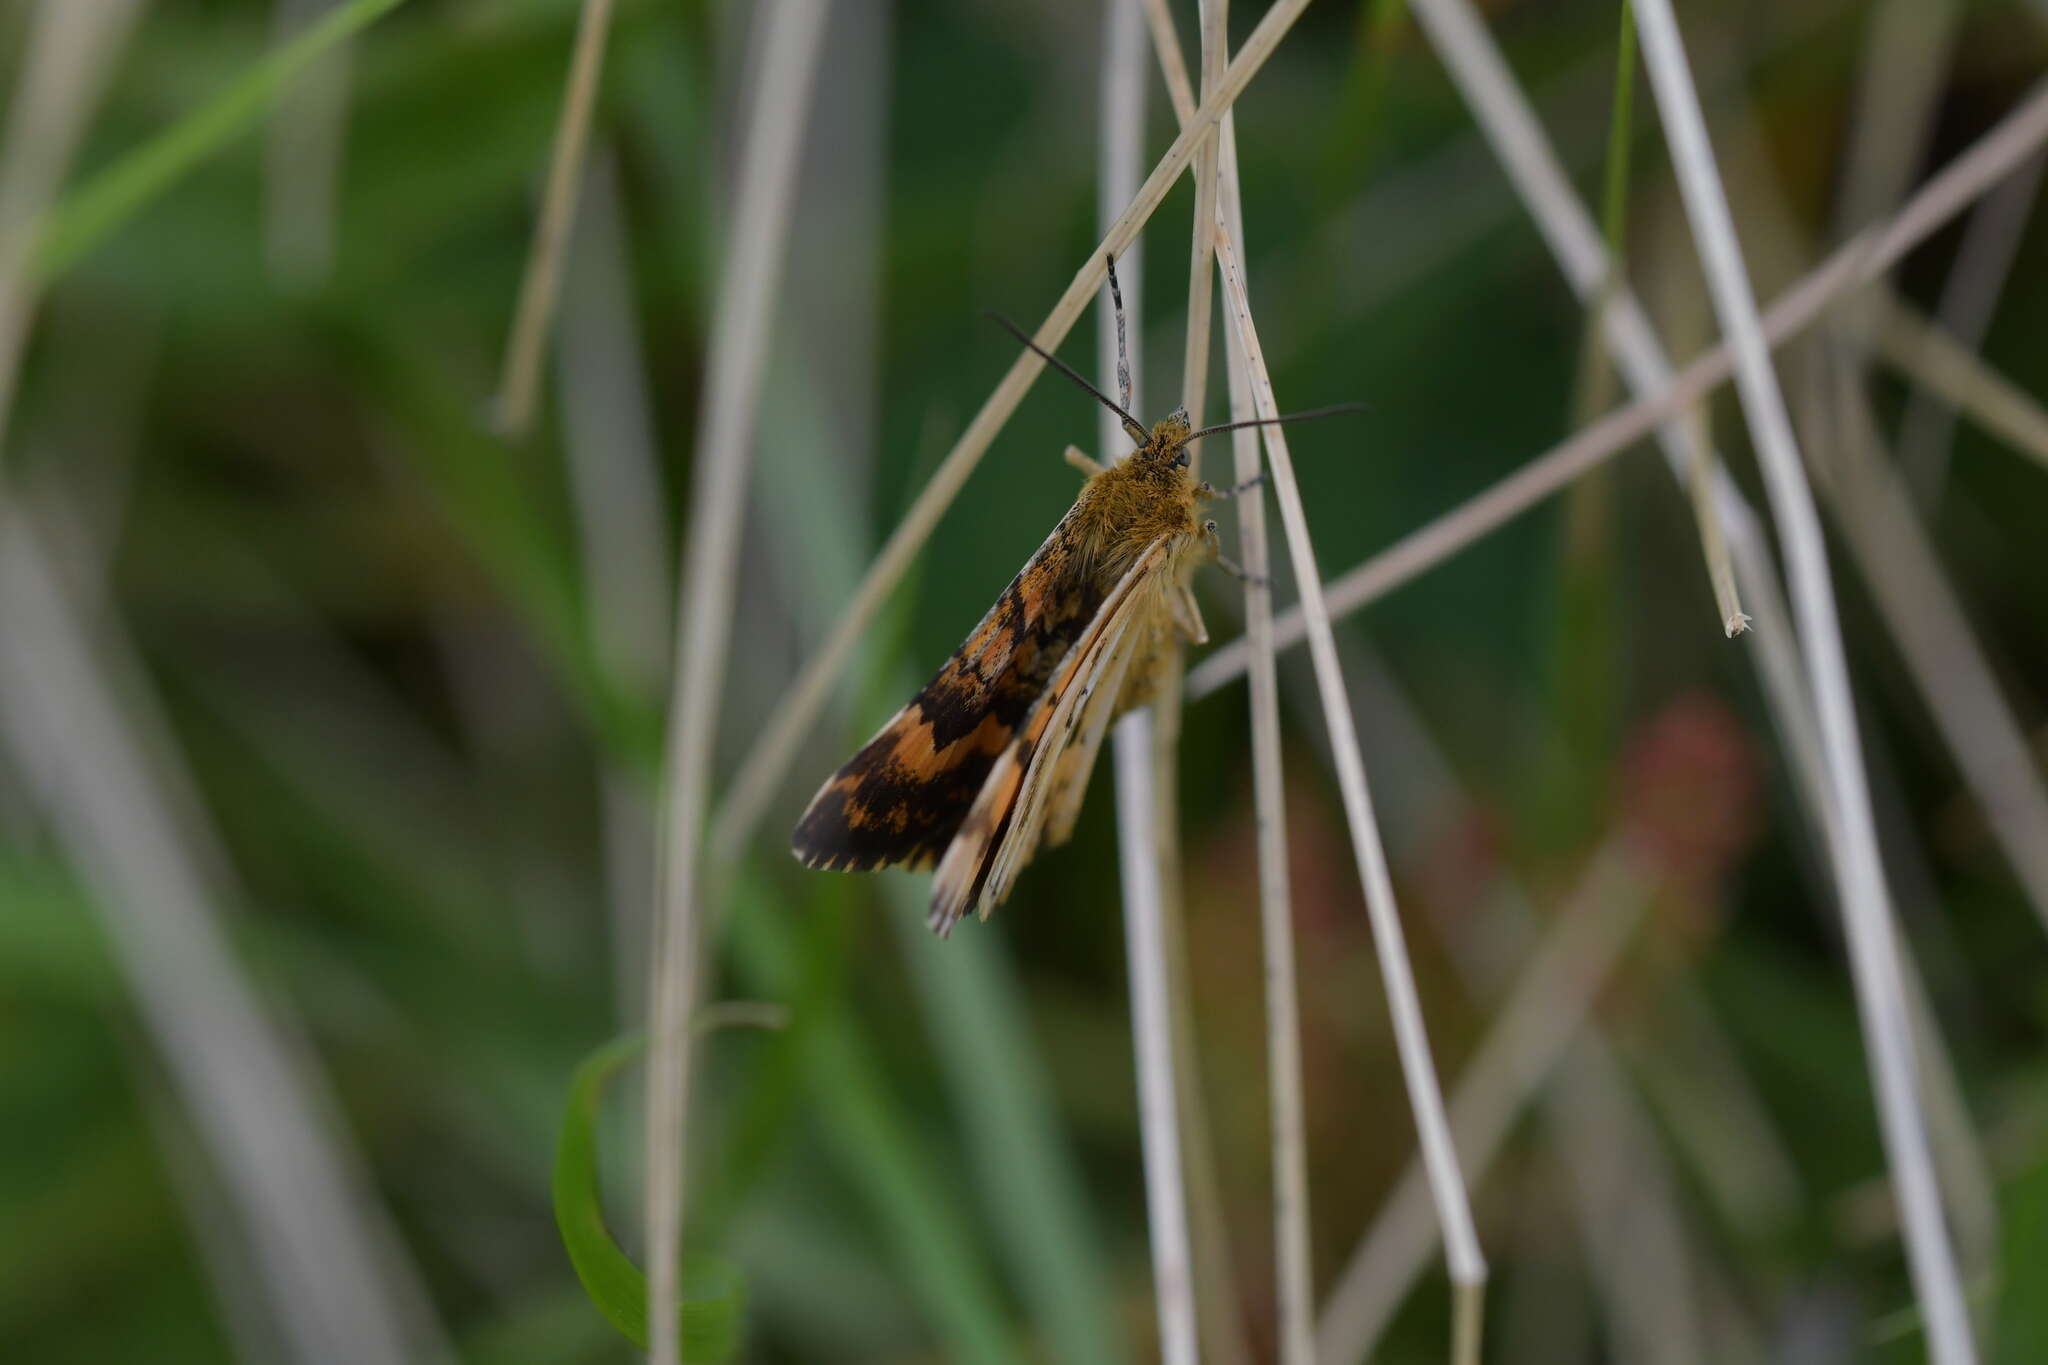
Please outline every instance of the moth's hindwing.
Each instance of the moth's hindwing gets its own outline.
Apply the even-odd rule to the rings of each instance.
[[[1061,660],[1097,613],[1103,595],[1079,550],[1075,510],[1069,511],[986,614],[978,626],[920,693],[821,787],[792,833],[792,852],[809,867],[852,870],[903,864],[916,869],[934,865],[951,842],[998,759],[1040,699]]]
[[[1061,758],[1077,735],[1091,755],[1114,704],[1129,658],[1126,648],[1141,643],[1154,629],[1147,615],[1161,609],[1157,576],[1168,562],[1171,537],[1160,537],[1142,552],[1098,607],[1091,621],[1049,680],[1042,702],[993,766],[938,868],[928,923],[943,936],[972,906],[984,915],[1005,897],[1016,876],[1037,850],[1049,802],[1059,795]]]

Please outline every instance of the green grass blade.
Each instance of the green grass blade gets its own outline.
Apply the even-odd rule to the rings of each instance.
[[[2041,1292],[2044,1275],[2048,1275],[2048,1160],[2041,1160],[2005,1187],[2003,1211],[2004,1228],[1999,1263],[2002,1286],[1997,1298],[1995,1360],[2008,1365],[2048,1359],[2048,1295]]]
[[[888,1086],[882,1061],[862,1026],[843,1007],[832,1006],[809,1032],[801,1064],[823,1137],[870,1208],[871,1215],[888,1242],[913,1297],[942,1342],[941,1358],[978,1365],[1020,1365],[1022,1358],[978,1246],[958,1210],[961,1201],[947,1193]],[[730,924],[728,942],[735,963],[753,993],[784,999],[797,989],[802,966],[796,936],[753,885],[743,891]]]
[[[961,1120],[977,1187],[1024,1300],[1056,1359],[1091,1365],[1111,1365],[1126,1358],[1110,1309],[1111,1280],[1026,1012],[1021,985],[995,934],[962,934],[941,942],[924,928],[927,891],[923,881],[891,883],[890,908],[952,1096],[954,1110]]]
[[[648,1344],[646,1278],[613,1240],[605,1223],[598,1174],[596,1131],[603,1087],[620,1066],[643,1050],[645,1040],[634,1035],[605,1045],[580,1064],[573,1078],[553,1173],[552,1194],[557,1223],[572,1264],[589,1297],[610,1323],[642,1349]],[[738,1269],[720,1258],[697,1256],[684,1258],[680,1311],[682,1359],[696,1363],[730,1360],[739,1345],[745,1291]]]
[[[260,120],[277,94],[318,57],[401,4],[405,0],[347,0],[294,38],[259,59],[228,87],[90,180],[51,210],[38,233],[31,260],[31,274],[42,285],[61,275],[183,175]]]

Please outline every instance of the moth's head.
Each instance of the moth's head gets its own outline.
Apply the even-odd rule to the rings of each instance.
[[[1177,407],[1174,411],[1154,425],[1151,430],[1151,448],[1184,467],[1188,461],[1186,443],[1192,429],[1185,407]]]

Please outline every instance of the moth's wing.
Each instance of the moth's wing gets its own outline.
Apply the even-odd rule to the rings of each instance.
[[[866,869],[901,864],[920,869],[935,864],[949,845],[994,765],[1038,701],[1059,662],[1096,614],[1104,595],[1079,560],[1074,510],[1069,511],[955,653],[920,692],[820,788],[791,835],[792,853],[813,868]]]
[[[972,904],[984,915],[1005,896],[1015,876],[1036,850],[1051,787],[1051,778],[1064,751],[1080,729],[1087,703],[1098,694],[1107,669],[1120,657],[1119,647],[1150,610],[1156,610],[1157,575],[1166,563],[1171,537],[1161,537],[1145,549],[1101,602],[1087,628],[1055,669],[1042,702],[994,765],[938,867],[928,923],[943,936]]]
[[[1017,877],[1039,849],[1064,760],[1084,738],[1088,709],[1111,681],[1112,671],[1120,674],[1129,657],[1128,644],[1142,629],[1143,605],[1134,603],[1121,614],[1128,619],[1114,625],[1110,633],[1094,645],[1077,682],[1060,693],[1055,712],[1027,766],[1008,833],[995,849],[977,909],[983,917],[1006,898]]]
[[[1128,629],[1104,669],[1103,677],[1083,704],[1076,737],[1065,748],[1052,772],[1043,839],[1045,845],[1053,848],[1065,843],[1073,833],[1103,738],[1111,722],[1127,708],[1122,703],[1135,668],[1141,675],[1150,668],[1149,656],[1161,648],[1160,622],[1139,619]]]

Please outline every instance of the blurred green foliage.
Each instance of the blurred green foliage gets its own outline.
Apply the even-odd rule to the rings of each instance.
[[[661,694],[607,656],[559,396],[535,440],[508,446],[485,426],[577,17],[570,0],[356,0],[330,22],[373,21],[352,46],[328,273],[291,279],[274,266],[264,81],[292,74],[267,3],[195,0],[149,7],[112,74],[42,261],[58,274],[28,352],[4,459],[11,480],[70,500],[172,722],[177,751],[234,871],[222,905],[251,978],[303,1024],[439,1316],[465,1359],[497,1365],[632,1358],[578,1283],[550,1213],[550,1167],[578,1061],[637,1021],[648,850],[618,838],[658,761]],[[919,878],[807,875],[781,853],[781,831],[820,777],[951,649],[1073,496],[1060,448],[1094,431],[1090,402],[1054,382],[1035,389],[944,522],[782,794],[728,905],[716,993],[787,1003],[787,1030],[720,1040],[698,1070],[689,1239],[745,1276],[748,1360],[1144,1360],[1153,1328],[1106,770],[1072,847],[1044,858],[992,924],[924,940]],[[1650,457],[1617,462],[1592,497],[1527,516],[1346,625],[1405,688],[1464,791],[1455,811],[1425,811],[1407,773],[1374,769],[1404,902],[1439,1064],[1453,1077],[1487,1023],[1428,924],[1484,937],[1487,888],[1510,873],[1547,907],[1617,820],[1709,809],[1719,764],[1762,773],[1712,866],[1678,875],[1596,1014],[1636,1069],[1703,1086],[1690,1053],[1661,1050],[1670,973],[1699,987],[1800,1182],[1767,1225],[1731,1221],[1671,1114],[1659,1112],[1704,1280],[1766,1344],[1818,1340],[1818,1360],[1917,1359],[1911,1325],[1880,1340],[1869,1325],[1911,1302],[1902,1257],[1880,1208],[1882,1166],[1854,1007],[1817,851],[1803,830],[1743,646],[1721,640],[1688,509]],[[734,761],[901,508],[1012,356],[980,309],[1039,317],[1094,241],[1097,6],[841,4],[837,4],[761,431],[721,756]],[[1314,5],[1239,107],[1250,278],[1283,406],[1364,398],[1374,414],[1294,439],[1324,570],[1334,573],[1507,474],[1581,420],[1583,320],[1423,39],[1394,3]],[[75,877],[18,775],[0,763],[0,1346],[7,1360],[223,1360],[237,1349],[205,1246],[221,1187]],[[2002,1261],[1986,1299],[1999,1361],[2040,1357],[2048,1107],[2042,934],[1901,671],[1878,609],[1843,571],[1850,649],[1902,913],[2000,1187]],[[751,8],[620,0],[597,122],[615,188],[666,523],[681,526]],[[1290,710],[1288,754],[1317,1264],[1326,1289],[1414,1148],[1348,848],[1311,711]],[[1271,1332],[1264,1062],[1247,742],[1238,691],[1189,707],[1183,773],[1189,967],[1210,1136],[1250,1339]],[[1749,101],[1810,246],[1825,233],[1868,15],[1838,0],[1685,7],[1722,63],[1703,84],[1717,118]],[[2041,471],[1965,424],[1931,531],[2038,745],[2048,661]],[[1496,33],[1590,199],[1604,182],[1618,30],[1612,3],[1493,4]],[[1583,1232],[1542,1124],[1530,1124],[1476,1196],[1495,1271],[1494,1323],[1517,1327],[1516,1287],[1563,1281],[1594,1303]],[[2048,56],[2040,21],[2016,4],[1966,7],[1926,163],[1945,161],[2008,109]],[[1631,280],[1670,312],[1696,291],[1651,110],[1627,126]],[[1190,192],[1180,187],[1145,236],[1140,409],[1156,414],[1174,392]],[[1984,350],[2023,387],[2048,390],[2048,252],[2029,230]],[[1446,1294],[1435,1271],[1401,1315],[1381,1359],[1440,1359]],[[593,1123],[600,1184],[630,1252],[635,1127]],[[1906,262],[1904,290],[1931,302],[1956,249],[1954,229]],[[1726,723],[1669,737],[1680,700],[1705,694]],[[0,71],[17,72],[29,6],[0,14]],[[1725,398],[1715,426],[1745,487],[1757,484]],[[1365,713],[1368,766],[1403,741]],[[1148,147],[1164,147],[1170,114],[1154,89]],[[1235,620],[1230,584],[1216,581],[1211,622]],[[1906,391],[1877,379],[1887,421]],[[1088,324],[1065,349],[1092,364]]]

